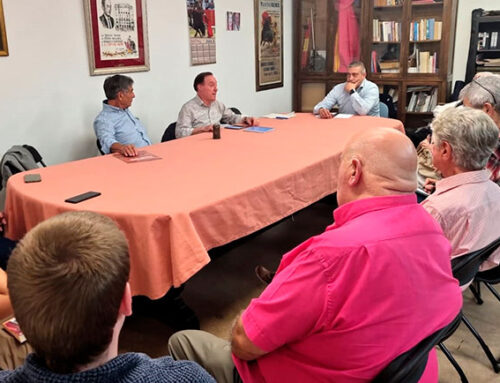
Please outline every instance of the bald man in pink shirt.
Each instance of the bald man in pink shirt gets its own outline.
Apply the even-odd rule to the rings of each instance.
[[[338,208],[334,212],[335,223],[322,234],[309,239],[284,256],[273,280],[258,298],[254,299],[235,321],[231,343],[201,331],[185,331],[173,335],[169,342],[169,351],[174,358],[194,360],[201,364],[220,382],[310,382],[334,382],[338,383],[369,382],[395,358],[453,320],[462,306],[461,291],[451,272],[449,243],[436,221],[417,203],[415,194],[417,157],[414,146],[406,136],[392,129],[374,129],[353,138],[347,145],[343,153],[338,175]],[[432,351],[420,382],[438,382],[436,354]]]

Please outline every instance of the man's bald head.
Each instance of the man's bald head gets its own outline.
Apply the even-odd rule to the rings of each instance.
[[[341,165],[339,170],[338,185],[338,199],[339,205],[359,199],[377,196],[413,193],[417,186],[416,172],[417,168],[417,155],[413,144],[405,135],[391,128],[379,128],[369,130],[356,135],[347,143],[342,155]]]

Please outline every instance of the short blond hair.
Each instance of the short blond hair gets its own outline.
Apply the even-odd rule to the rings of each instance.
[[[75,372],[77,367],[88,363],[101,354],[110,344],[129,274],[130,265],[126,238],[111,219],[95,213],[87,212],[69,212],[51,218],[37,225],[22,239],[13,252],[8,264],[8,286],[14,311],[21,328],[38,356],[44,360],[48,368],[57,373],[68,373]]]

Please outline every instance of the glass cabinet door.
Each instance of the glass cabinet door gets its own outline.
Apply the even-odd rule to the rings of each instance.
[[[403,15],[403,0],[374,0],[373,7],[373,18],[372,16],[373,26],[372,41],[370,53],[370,73],[400,73],[402,69],[400,66],[401,60],[402,21]]]
[[[408,73],[438,73],[439,67],[442,27],[442,23],[443,3],[436,1],[411,0],[411,16],[409,30]]]
[[[353,61],[360,60],[361,54],[361,45],[360,43],[362,30],[361,21],[361,0],[333,0],[334,7],[333,34],[333,38],[331,42],[333,49],[331,50],[333,53],[332,68],[333,72],[347,73],[348,65]]]
[[[328,4],[327,0],[306,0],[301,2],[300,18],[301,40],[300,69],[304,72],[310,72],[321,73],[326,71],[327,52],[328,48],[327,42],[328,20]]]

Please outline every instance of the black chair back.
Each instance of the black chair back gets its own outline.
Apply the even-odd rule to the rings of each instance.
[[[417,383],[424,373],[427,363],[429,353],[433,347],[442,342],[452,335],[459,325],[463,314],[460,311],[450,324],[432,334],[424,339],[411,349],[400,355],[379,373],[372,382],[375,383]]]
[[[99,151],[102,155],[106,155],[105,154],[102,149],[99,139],[96,140],[96,145]]]
[[[239,109],[235,107],[231,107],[230,110],[231,110],[236,114],[240,115],[242,114],[240,110]]]
[[[459,281],[459,285],[462,286],[472,281],[478,272],[480,266],[500,245],[500,237],[494,241],[481,249],[471,252],[459,257],[452,259],[452,271],[455,278]]]
[[[176,122],[174,122],[170,124],[169,125],[165,131],[161,139],[161,142],[164,142],[168,141],[173,140],[176,138],[175,134]]]

